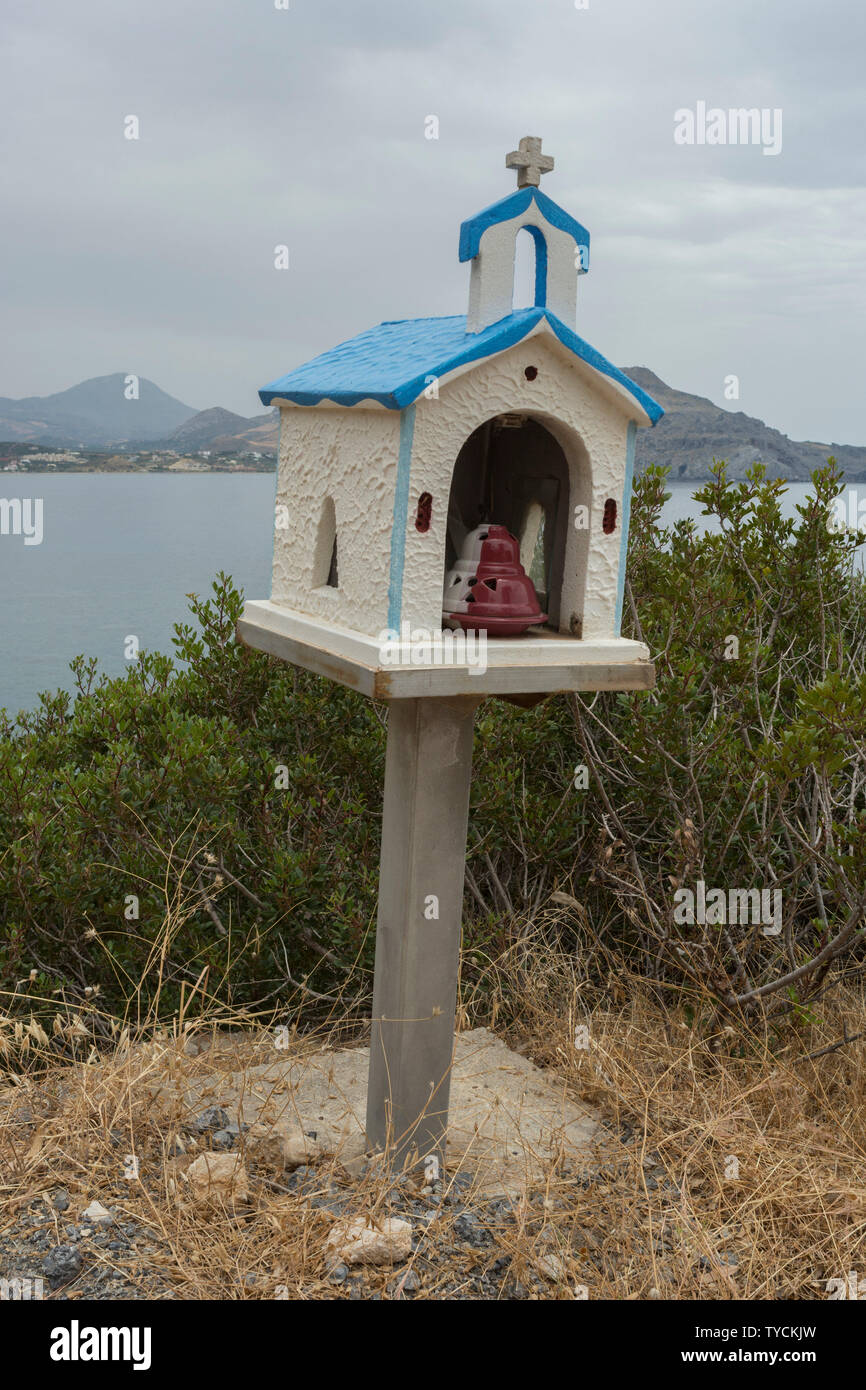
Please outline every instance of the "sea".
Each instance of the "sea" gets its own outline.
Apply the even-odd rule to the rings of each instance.
[[[218,571],[225,571],[250,599],[270,595],[275,485],[275,474],[13,474],[0,475],[0,498],[21,500],[22,534],[0,534],[0,704],[10,715],[37,707],[40,692],[75,688],[69,664],[78,653],[98,658],[99,670],[113,676],[127,670],[131,652],[141,648],[171,652],[174,624],[190,620],[187,594],[207,595]],[[664,512],[664,524],[692,516],[702,529],[716,522],[703,516],[692,494],[698,484],[669,484],[671,495]],[[792,516],[809,491],[809,484],[790,484],[784,498],[784,510]]]

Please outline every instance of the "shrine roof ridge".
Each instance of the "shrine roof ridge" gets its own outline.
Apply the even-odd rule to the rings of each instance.
[[[372,400],[391,410],[402,410],[422,395],[431,378],[440,378],[455,370],[505,350],[527,337],[542,322],[573,355],[629,393],[653,425],[665,412],[644,390],[544,306],[519,309],[479,332],[468,334],[464,315],[386,321],[338,345],[261,388],[258,396],[266,408],[280,399],[299,406],[314,406],[326,400],[345,407]]]
[[[590,232],[572,216],[537,187],[531,186],[521,188],[489,206],[463,222],[460,229],[459,258],[461,262],[473,259],[478,253],[482,235],[489,227],[522,215],[533,201],[540,212],[551,225],[571,235],[577,245],[585,247],[587,255],[583,270],[587,269],[590,240]]]

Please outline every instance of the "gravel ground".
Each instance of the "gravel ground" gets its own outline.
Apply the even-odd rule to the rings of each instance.
[[[6,1278],[43,1279],[44,1297],[107,1300],[168,1298],[175,1296],[173,1285],[152,1268],[154,1256],[170,1259],[170,1247],[137,1222],[119,1219],[105,1229],[68,1221],[64,1207],[70,1199],[60,1190],[50,1198],[33,1200],[0,1235],[0,1268]],[[549,1281],[533,1273],[525,1283],[510,1276],[511,1256],[498,1252],[516,1226],[514,1206],[508,1197],[466,1204],[471,1179],[457,1175],[444,1194],[439,1190],[425,1197],[413,1195],[408,1184],[395,1183],[387,1207],[388,1214],[410,1221],[423,1251],[410,1264],[395,1267],[388,1289],[391,1296],[411,1298],[425,1285],[435,1284],[437,1299],[524,1299],[550,1295]],[[313,1168],[299,1168],[280,1185],[290,1191],[308,1195],[309,1208],[349,1217],[358,1212],[357,1191],[322,1181]],[[380,1300],[383,1294],[371,1286],[371,1272],[336,1265],[327,1277],[335,1298]],[[251,1297],[269,1296],[253,1276],[246,1276]],[[536,1199],[539,1221],[544,1217],[541,1194]],[[380,1271],[374,1272],[373,1283],[381,1284]]]
[[[170,1288],[149,1265],[154,1255],[170,1256],[169,1247],[135,1221],[121,1219],[104,1228],[68,1220],[69,1197],[63,1189],[48,1197],[34,1199],[0,1234],[0,1270],[7,1281],[16,1278],[43,1279],[43,1297],[68,1298],[71,1291],[80,1299],[155,1299],[170,1296]]]
[[[434,1183],[432,1192],[418,1193],[411,1181],[395,1181],[381,1212],[412,1223],[414,1258],[394,1268],[383,1291],[382,1271],[335,1266],[325,1276],[330,1292],[319,1289],[316,1296],[356,1300],[425,1297],[448,1300],[536,1300],[559,1296],[580,1297],[581,1265],[589,1282],[610,1270],[596,1234],[584,1229],[565,1248],[543,1237],[558,1209],[566,1207],[567,1198],[550,1199],[540,1192],[528,1194],[519,1211],[509,1196],[473,1201],[470,1178],[458,1174],[444,1187]],[[171,1247],[138,1221],[118,1218],[106,1229],[66,1219],[67,1193],[58,1190],[50,1198],[34,1199],[0,1235],[0,1268],[7,1278],[43,1279],[44,1297],[105,1300],[155,1300],[178,1297],[175,1283],[159,1270],[172,1264]],[[278,1188],[305,1198],[309,1209],[349,1219],[360,1211],[356,1183],[343,1185],[323,1177],[312,1167],[303,1167],[284,1177]],[[247,1274],[231,1297],[267,1298],[278,1296],[261,1275]],[[528,1237],[538,1252],[532,1264],[522,1259],[518,1278],[509,1249],[526,1245]]]
[[[619,1131],[622,1160],[591,1176],[560,1165],[547,1188],[513,1196],[478,1197],[467,1173],[427,1184],[416,1174],[393,1179],[388,1186],[376,1160],[352,1175],[334,1163],[311,1163],[282,1174],[246,1155],[252,1201],[240,1211],[191,1215],[181,1174],[196,1153],[222,1153],[244,1146],[243,1134],[220,1105],[212,1105],[186,1123],[173,1137],[151,1130],[149,1152],[140,1133],[141,1180],[132,1185],[116,1175],[128,1137],[105,1130],[92,1166],[51,1169],[70,1189],[33,1177],[31,1198],[19,1186],[17,1199],[0,1205],[0,1279],[43,1280],[43,1296],[57,1300],[268,1299],[278,1298],[500,1300],[575,1299],[649,1258],[657,1284],[648,1297],[664,1298],[683,1288],[683,1264],[673,1267],[671,1231],[676,1229],[680,1192],[651,1153],[641,1161],[628,1126]],[[389,1269],[325,1264],[325,1239],[330,1228],[368,1212],[409,1221],[413,1232],[413,1256]],[[692,1297],[723,1295],[739,1262],[732,1231],[711,1256],[688,1259],[684,1275]],[[18,1110],[15,1150],[24,1151],[40,1117]],[[181,1208],[167,1198],[166,1180],[180,1188]],[[264,1248],[260,1242],[269,1222],[280,1233]],[[83,1214],[94,1200],[107,1210],[108,1216]],[[68,1156],[74,1139],[61,1133],[59,1150]],[[280,1271],[284,1251],[289,1265]]]

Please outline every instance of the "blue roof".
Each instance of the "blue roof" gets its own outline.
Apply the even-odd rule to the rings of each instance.
[[[467,333],[465,315],[385,322],[331,349],[262,388],[258,394],[265,407],[280,399],[309,407],[326,400],[349,407],[371,398],[389,409],[401,410],[418,398],[433,377],[441,377],[461,366],[505,350],[522,340],[543,318],[561,343],[574,355],[627,390],[655,424],[664,410],[643,390],[545,307],[519,309],[478,333]]]
[[[586,228],[538,188],[529,186],[502,199],[462,223],[460,230],[459,259],[463,262],[474,258],[478,253],[482,235],[491,226],[523,214],[533,201],[538,209],[551,225],[570,234],[577,244],[585,248],[586,255],[582,257],[578,270],[580,274],[588,268],[589,258],[590,234]]]

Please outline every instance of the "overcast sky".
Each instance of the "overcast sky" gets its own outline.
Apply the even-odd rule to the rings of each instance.
[[[866,444],[866,218],[863,59],[866,41],[864,0],[731,0],[715,5],[683,0],[539,0],[291,0],[288,12],[267,0],[3,0],[3,320],[0,395],[48,394],[102,373],[135,371],[198,410],[218,404],[247,415],[259,412],[256,389],[306,359],[383,319],[466,312],[468,267],[457,262],[458,223],[516,186],[503,158],[523,134],[539,134],[557,162],[542,186],[591,230],[592,271],[580,281],[577,329],[617,364],[649,366],[672,385],[762,417],[795,438]],[[782,152],[765,156],[760,146],[676,144],[674,112],[706,106],[782,109]],[[290,270],[274,269],[274,246],[289,245]],[[723,398],[728,375],[739,377],[739,401]],[[141,123],[138,141],[123,138],[129,114]],[[425,118],[438,117],[439,139],[425,139]]]

